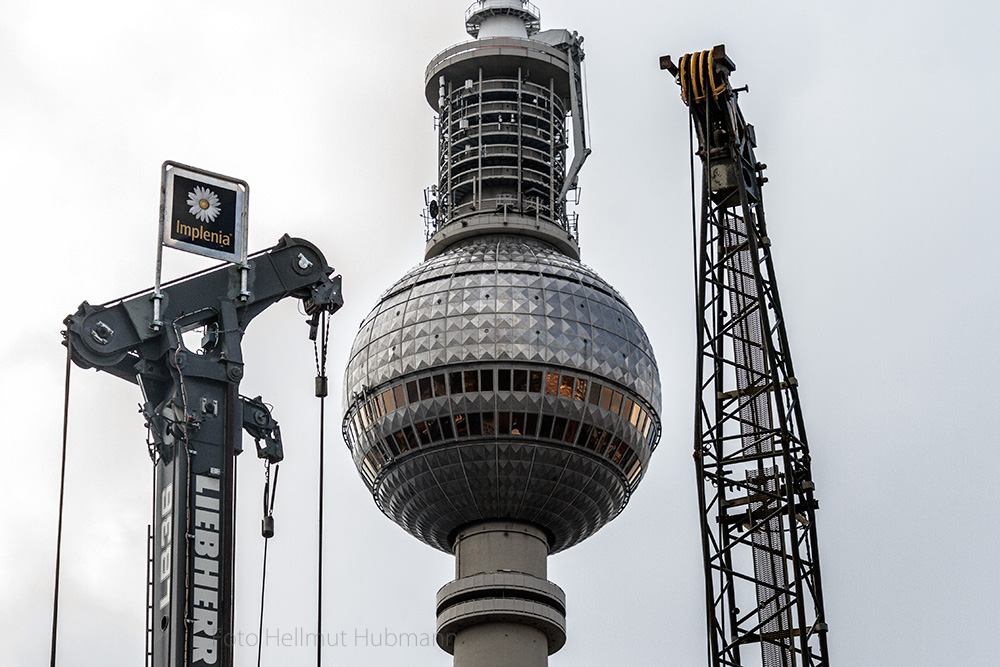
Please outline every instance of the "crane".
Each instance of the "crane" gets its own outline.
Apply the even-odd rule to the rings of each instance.
[[[238,395],[244,372],[241,342],[248,323],[272,304],[289,296],[300,299],[310,319],[310,335],[314,340],[326,317],[343,307],[342,282],[313,243],[284,235],[275,246],[246,259],[242,265],[225,265],[175,281],[154,292],[144,291],[96,307],[86,302],[64,320],[64,337],[72,361],[82,368],[94,368],[138,385],[146,401],[140,406],[150,432],[150,453],[155,473],[154,491],[155,545],[150,532],[150,566],[147,596],[147,664],[153,667],[232,667],[233,640],[235,525],[235,458],[242,450],[241,429],[255,438],[258,457],[277,464],[284,457],[278,425],[261,397],[251,399]],[[204,330],[201,346],[191,349],[183,334]],[[273,519],[266,513],[261,524],[263,537],[273,536]],[[317,395],[325,395],[325,376],[317,380]]]
[[[714,667],[760,664],[766,667],[829,666],[816,522],[817,503],[808,444],[765,223],[762,193],[765,165],[755,159],[756,138],[753,126],[745,121],[738,104],[738,90],[728,80],[736,68],[721,45],[709,50],[685,55],[676,64],[666,55],[659,63],[674,76],[688,109],[701,163],[700,219],[696,230],[697,349],[694,448],[706,586],[709,664]],[[760,662],[749,647],[759,645]]]

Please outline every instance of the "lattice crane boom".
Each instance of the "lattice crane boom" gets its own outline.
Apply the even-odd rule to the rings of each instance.
[[[676,65],[665,55],[660,66],[674,74],[688,108],[702,166],[701,213],[697,239],[697,331],[698,349],[694,455],[697,471],[706,582],[710,663],[712,667],[758,664],[768,667],[829,666],[815,517],[817,508],[808,445],[765,224],[762,194],[764,165],[755,159],[756,138],[753,127],[744,120],[728,76],[736,69],[722,45],[710,50],[682,56]],[[760,646],[760,661],[743,647]]]

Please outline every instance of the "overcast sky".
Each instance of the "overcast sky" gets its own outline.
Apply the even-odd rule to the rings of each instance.
[[[740,105],[758,133],[758,158],[769,165],[764,203],[814,461],[819,533],[833,664],[859,666],[996,665],[998,537],[998,336],[996,184],[998,180],[998,6],[991,2],[632,2],[538,0],[545,28],[568,28],[584,34],[593,153],[581,174],[580,233],[583,258],[626,297],[650,335],[662,374],[664,432],[648,474],[622,515],[586,542],[550,559],[549,577],[568,593],[568,641],[551,666],[705,665],[703,584],[692,451],[694,347],[687,116],[671,77],[658,69],[658,58],[724,44],[738,67],[732,81],[750,86]],[[316,0],[170,2],[0,0],[0,227],[8,250],[0,265],[0,404],[4,414],[0,554],[0,665],[42,665],[48,657],[56,528],[64,351],[60,344],[61,320],[84,300],[101,303],[148,286],[153,280],[161,162],[171,159],[242,178],[250,183],[250,248],[268,248],[285,232],[316,242],[344,278],[346,305],[334,318],[328,424],[325,631],[348,640],[326,651],[326,665],[444,667],[451,659],[437,648],[366,647],[364,636],[434,632],[434,592],[453,577],[453,559],[420,543],[380,514],[354,468],[339,431],[341,377],[357,326],[385,289],[423,257],[422,190],[436,179],[433,114],[423,98],[423,70],[434,54],[463,39],[465,0],[341,3]],[[60,665],[123,667],[142,664],[150,473],[137,388],[104,373],[73,372],[59,645]],[[288,301],[255,319],[245,338],[245,396],[264,395],[281,424],[285,451],[270,550],[266,626],[272,634],[314,629],[318,404],[313,395],[313,351],[295,304]],[[237,630],[255,633],[259,601],[261,465],[249,453],[241,460]],[[270,643],[264,665],[313,665],[313,649]],[[201,265],[198,259],[168,250],[165,273],[174,277]],[[255,648],[242,648],[238,663],[253,664]]]

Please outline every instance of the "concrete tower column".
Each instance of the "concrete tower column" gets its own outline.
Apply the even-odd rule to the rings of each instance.
[[[466,14],[467,30],[475,37],[482,39],[497,37],[510,37],[526,39],[539,29],[539,16],[535,7],[529,2],[522,0],[478,0],[471,5]]]
[[[507,521],[485,521],[460,530],[455,542],[456,580],[442,588],[438,595],[438,644],[454,654],[454,667],[546,667],[550,655],[565,643],[565,595],[559,587],[546,580],[546,564],[549,548],[544,531],[526,523]]]
[[[520,18],[516,16],[494,15],[486,17],[482,21],[478,37],[484,39],[492,37],[515,37],[524,39],[528,38],[527,30],[524,21]]]

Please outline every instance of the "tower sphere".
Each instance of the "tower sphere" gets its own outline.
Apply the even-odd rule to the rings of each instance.
[[[486,519],[514,519],[538,525],[548,534],[552,553],[569,547],[593,533],[621,511],[645,470],[658,433],[660,391],[654,358],[646,335],[629,306],[597,273],[542,242],[529,237],[493,236],[466,240],[415,267],[388,291],[364,321],[352,350],[346,378],[346,425],[354,459],[381,510],[414,536],[449,553],[456,529]]]
[[[344,434],[360,473],[381,510],[413,536],[450,554],[461,531],[484,522],[507,521],[534,526],[544,534],[550,554],[566,549],[594,533],[619,513],[642,478],[659,436],[660,390],[657,367],[648,338],[626,301],[595,272],[580,262],[574,215],[567,212],[566,193],[574,189],[579,168],[586,156],[580,70],[582,38],[563,30],[539,31],[539,14],[531,3],[507,0],[480,0],[466,12],[467,29],[480,38],[447,49],[432,60],[425,77],[427,96],[439,119],[439,180],[428,192],[426,258],[386,292],[363,322],[352,349],[345,377]],[[566,149],[574,146],[572,164],[567,164]]]

